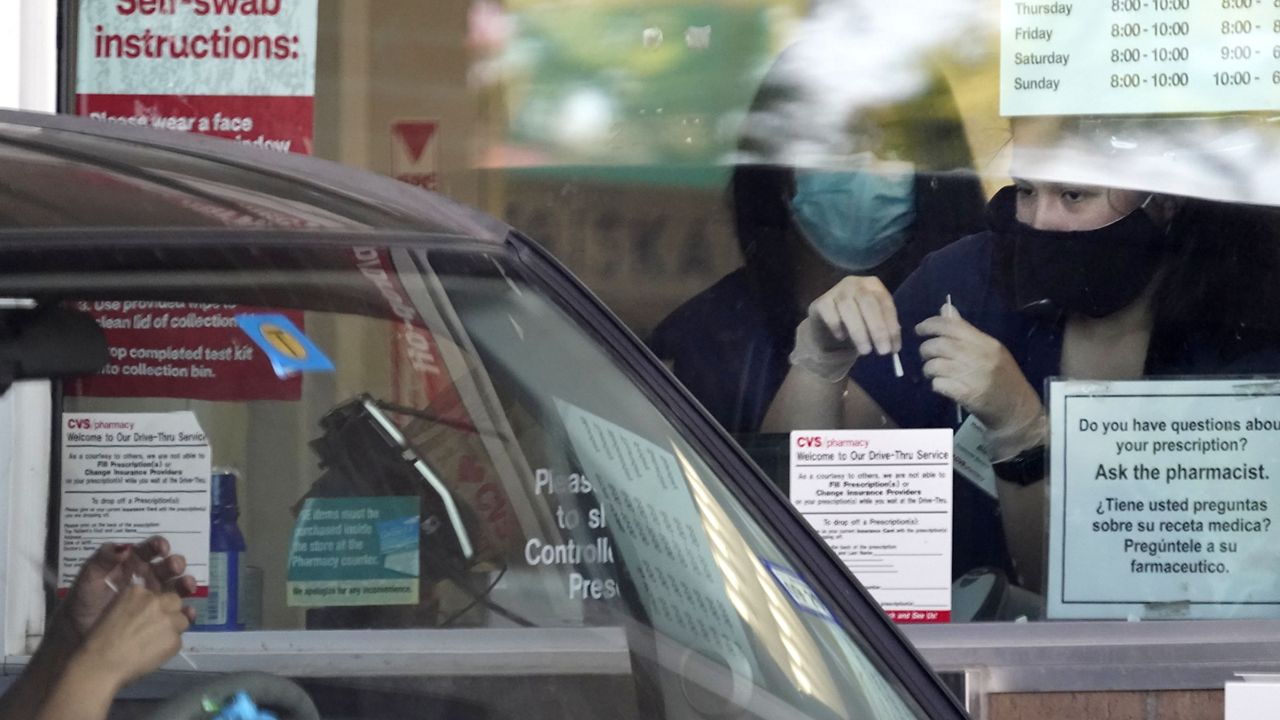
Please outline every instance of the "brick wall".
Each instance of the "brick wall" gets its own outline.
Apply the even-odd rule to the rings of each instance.
[[[1014,693],[989,695],[987,701],[987,720],[1223,720],[1223,691],[1206,690],[1200,691],[1041,693]]]

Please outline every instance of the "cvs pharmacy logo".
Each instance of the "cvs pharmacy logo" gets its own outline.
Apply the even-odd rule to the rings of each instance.
[[[808,448],[818,448],[822,447],[822,436],[801,436],[796,438],[796,443],[797,447]]]
[[[67,427],[70,429],[75,429],[86,430],[91,429],[91,420],[87,418],[68,418],[67,423]]]

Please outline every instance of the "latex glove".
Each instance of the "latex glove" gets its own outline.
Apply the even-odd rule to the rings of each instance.
[[[190,625],[182,600],[176,593],[152,591],[140,585],[127,585],[121,589],[92,628],[71,661],[80,677],[97,678],[113,687],[118,688],[158,668],[181,649],[181,635]]]
[[[984,443],[992,460],[997,461],[1009,458],[1021,451],[1044,442],[1046,426],[1043,404],[1009,351],[996,339],[976,328],[961,317],[954,307],[948,304],[940,308],[940,313],[919,323],[914,330],[927,339],[920,346],[923,374],[930,379],[934,391],[960,404],[979,419],[987,429]]]
[[[842,381],[859,357],[875,352],[882,355],[901,351],[901,330],[892,296],[877,277],[848,276],[810,304],[807,316],[797,327],[795,347],[790,357],[791,363],[833,383]]]
[[[196,592],[195,578],[185,575],[186,561],[182,555],[170,555],[170,545],[164,537],[156,536],[136,545],[104,544],[84,563],[58,611],[66,620],[79,638],[85,638],[107,607],[115,601],[117,592],[136,582],[135,578],[141,578],[143,586],[153,591],[170,591],[182,597],[190,596]],[[194,622],[195,612],[193,608],[183,608],[189,622]]]

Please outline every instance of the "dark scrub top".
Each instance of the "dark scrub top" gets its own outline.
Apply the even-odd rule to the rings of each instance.
[[[1016,312],[998,267],[997,242],[993,233],[984,232],[961,239],[929,255],[893,294],[903,334],[900,358],[906,377],[895,378],[891,357],[869,356],[857,361],[850,375],[901,428],[957,428],[955,403],[932,391],[929,380],[923,376],[919,347],[924,339],[914,332],[914,325],[939,313],[949,294],[958,314],[980,330],[1001,342],[1015,359],[1029,383],[1045,397],[1045,380],[1059,374],[1065,318]],[[976,567],[991,566],[1012,572],[996,501],[958,473],[954,479],[953,544],[953,579]],[[1280,353],[1275,348],[1241,355],[1228,362],[1210,342],[1161,338],[1158,327],[1153,333],[1153,346],[1159,337],[1166,352],[1147,355],[1146,375],[1188,375],[1273,373],[1280,369]]]
[[[720,424],[733,433],[755,432],[789,369],[788,358],[793,342],[791,335],[772,331],[767,316],[753,292],[746,270],[740,267],[678,308],[660,323],[650,337],[649,344],[656,356],[672,361],[672,371]]]
[[[1061,351],[1061,323],[1046,323],[1015,312],[1007,300],[1002,288],[992,281],[994,238],[989,232],[968,236],[926,257],[917,270],[893,294],[902,331],[901,361],[905,377],[895,377],[891,358],[870,355],[857,361],[850,378],[868,393],[901,428],[958,428],[955,403],[932,391],[929,380],[923,376],[919,347],[924,339],[914,332],[914,325],[939,313],[949,294],[958,313],[976,327],[1004,343],[1034,388],[1041,388],[1046,377],[1057,373]],[[953,506],[952,579],[976,567],[996,567],[1015,578],[1006,545],[997,501],[958,473],[954,476]]]

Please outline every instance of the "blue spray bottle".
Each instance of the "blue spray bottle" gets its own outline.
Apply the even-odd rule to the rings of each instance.
[[[236,487],[239,472],[226,468],[214,468],[212,475],[212,486],[210,519],[209,594],[207,598],[194,599],[190,604],[196,609],[197,617],[191,629],[199,631],[231,631],[244,629],[239,617],[239,596],[242,558],[247,546],[237,522],[239,516]]]

